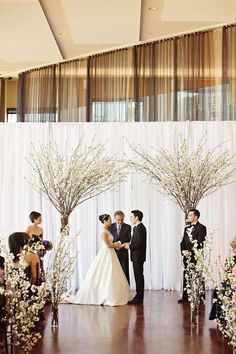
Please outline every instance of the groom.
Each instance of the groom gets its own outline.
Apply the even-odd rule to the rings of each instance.
[[[131,222],[134,226],[133,227],[133,235],[129,244],[127,242],[125,248],[130,249],[131,255],[131,260],[133,263],[133,267],[136,286],[136,294],[133,300],[129,301],[128,304],[134,304],[143,303],[144,293],[144,283],[143,266],[146,259],[146,229],[142,222],[143,217],[143,213],[138,210],[132,210],[131,213]]]

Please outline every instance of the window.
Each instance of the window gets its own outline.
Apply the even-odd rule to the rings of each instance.
[[[12,123],[18,122],[17,121],[17,113],[16,108],[7,108],[7,122]]]

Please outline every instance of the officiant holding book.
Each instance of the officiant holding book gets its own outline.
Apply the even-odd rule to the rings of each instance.
[[[130,242],[131,238],[131,226],[125,223],[124,222],[124,218],[125,216],[123,211],[119,210],[114,213],[115,221],[116,222],[112,223],[109,229],[110,233],[112,234],[114,238],[114,242],[120,241],[122,245],[124,243]],[[117,255],[128,282],[130,285],[129,274],[129,257],[128,250],[124,248],[123,248],[116,250]]]

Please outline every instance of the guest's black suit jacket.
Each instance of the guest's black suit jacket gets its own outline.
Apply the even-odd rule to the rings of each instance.
[[[115,242],[120,241],[123,245],[123,243],[130,242],[131,238],[131,226],[125,223],[122,224],[119,236],[117,234],[117,225],[118,224],[114,223],[110,226],[109,230],[111,234],[112,234],[114,238],[113,242]],[[117,250],[118,257],[119,255],[119,259],[123,258],[124,259],[128,258],[128,250],[125,249],[125,248],[121,248],[123,249]]]
[[[145,262],[146,258],[146,229],[142,222],[136,226],[134,226],[132,239],[130,244],[129,247],[131,254],[131,261],[133,262],[137,261],[138,262]]]
[[[197,240],[198,246],[198,248],[203,248],[203,243],[204,243],[207,232],[207,230],[205,226],[198,222],[193,226],[192,232],[192,236],[193,240]],[[187,233],[187,229],[191,226],[187,226],[186,228],[185,226],[183,238],[180,244],[181,252],[181,254],[183,250],[187,250],[187,251],[191,252],[193,248],[193,245],[189,238],[188,234]]]
[[[194,226],[192,230],[192,238],[193,240],[197,240],[198,245],[198,249],[203,248],[203,244],[204,243],[207,232],[206,227],[200,223],[198,221]],[[181,254],[183,256],[182,251],[185,250],[191,252],[193,248],[193,243],[191,242],[187,233],[187,229],[191,227],[191,225],[186,227],[185,226],[183,238],[180,244]],[[188,301],[188,296],[186,288],[187,284],[186,276],[186,272],[184,269],[183,280],[183,289],[182,300],[184,301]],[[191,262],[192,264],[196,264],[196,260],[194,254],[191,254]],[[187,257],[183,257],[184,268],[186,269],[187,265]],[[205,297],[205,294],[202,296]]]

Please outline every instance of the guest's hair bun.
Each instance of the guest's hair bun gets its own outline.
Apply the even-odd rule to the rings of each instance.
[[[231,247],[234,249],[232,250],[236,250],[236,237],[234,237],[231,241]]]
[[[105,220],[106,222],[110,216],[109,214],[103,214],[99,216],[99,219],[103,224]]]

